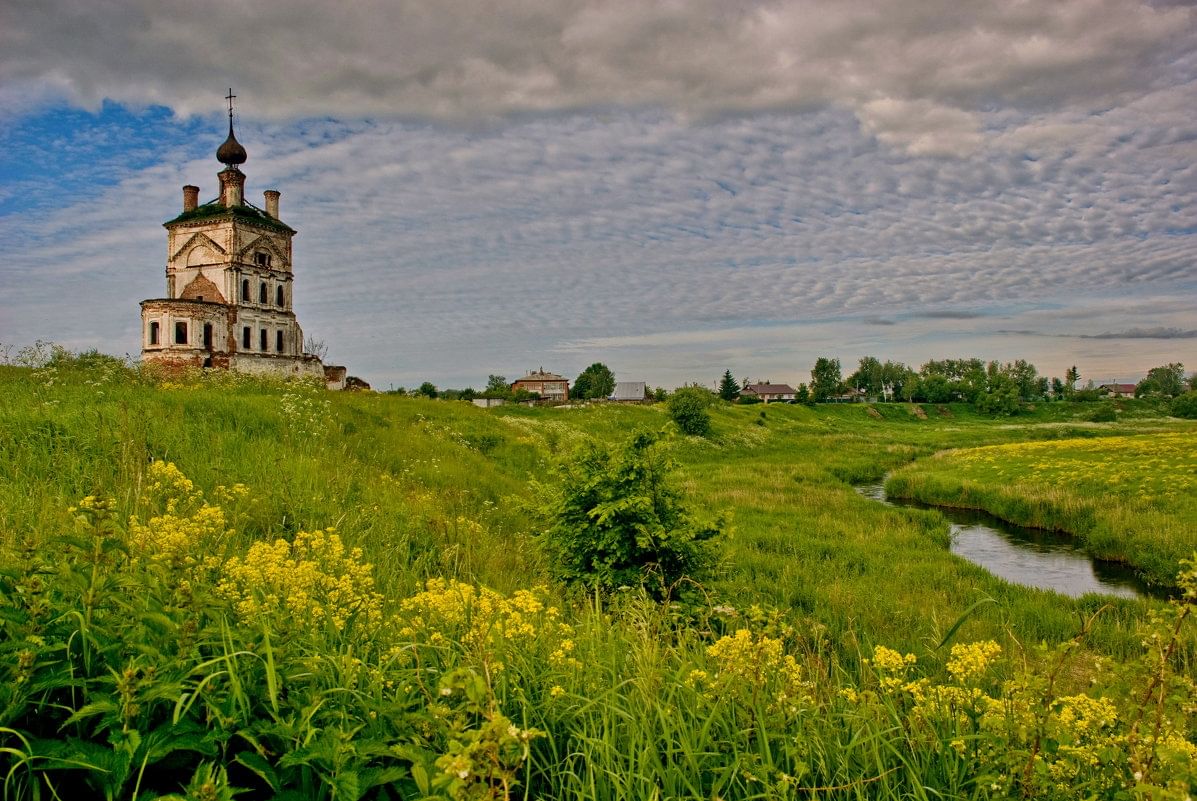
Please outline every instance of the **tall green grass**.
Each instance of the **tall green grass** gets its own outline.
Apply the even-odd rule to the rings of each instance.
[[[548,576],[534,534],[544,526],[535,485],[584,436],[613,442],[633,429],[669,426],[657,407],[481,410],[462,404],[316,390],[220,376],[163,383],[137,372],[67,362],[38,371],[0,367],[1,661],[12,677],[0,706],[0,751],[8,797],[151,797],[159,792],[225,798],[234,784],[265,798],[891,798],[1114,797],[1138,782],[1151,798],[1193,791],[1192,634],[1183,607],[1094,596],[1073,600],[1008,584],[949,554],[946,523],[934,512],[883,507],[858,496],[850,486],[947,448],[1185,428],[1136,406],[1117,423],[1094,427],[1083,407],[1055,404],[1015,422],[990,422],[965,407],[882,406],[876,418],[860,407],[715,407],[711,436],[673,440],[687,503],[732,516],[718,576],[698,593],[708,601],[684,608],[620,596],[599,603],[547,589],[521,595]],[[132,536],[129,518],[164,514],[154,484],[164,462],[173,463],[214,503],[223,488],[244,484],[249,495],[227,506],[228,529],[168,560],[156,559]],[[298,580],[308,570],[262,556],[275,539],[292,549],[309,532],[334,528],[350,551],[319,563],[332,583],[367,562],[371,584],[353,584],[347,627],[328,626],[292,592],[265,606],[270,582]],[[952,673],[952,646],[986,639],[1001,643],[1003,655],[974,677]],[[1082,733],[1076,723],[1083,691],[1109,697],[1114,717]],[[114,501],[101,515],[67,511],[85,496]],[[894,669],[876,646],[893,647],[917,660]],[[228,583],[248,561],[260,567],[261,582]]]

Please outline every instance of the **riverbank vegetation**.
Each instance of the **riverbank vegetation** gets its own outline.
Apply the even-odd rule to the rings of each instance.
[[[1192,431],[1010,444],[954,450],[921,460],[894,473],[887,483],[887,492],[933,504],[983,509],[1018,524],[1069,532],[1082,540],[1089,551],[1100,558],[1132,565],[1157,584],[1171,585],[1177,562],[1197,549],[1197,459]]]
[[[1188,605],[1090,596],[1070,599],[1005,583],[949,554],[947,527],[936,512],[884,507],[861,498],[850,487],[943,449],[1195,432],[1146,401],[1128,401],[1114,423],[1088,423],[1089,409],[1060,402],[1000,424],[962,404],[811,407],[711,405],[706,437],[678,435],[665,406],[480,410],[464,404],[369,394],[337,394],[226,375],[156,377],[107,360],[62,360],[37,370],[0,368],[0,666],[9,678],[0,701],[0,749],[7,797],[228,798],[238,786],[255,798],[1054,798],[1183,797],[1194,790],[1193,633]],[[636,430],[662,433],[676,472],[657,475],[701,519],[724,517],[708,578],[681,598],[662,587],[663,602],[630,587],[604,594],[563,589],[539,540],[554,515],[541,492],[556,465],[585,472],[585,443],[618,450]]]

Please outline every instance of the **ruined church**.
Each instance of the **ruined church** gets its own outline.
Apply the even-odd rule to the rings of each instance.
[[[294,278],[291,240],[297,232],[279,218],[280,191],[265,190],[263,209],[247,201],[244,194],[246,177],[239,167],[247,161],[247,152],[233,134],[232,91],[229,92],[229,135],[215,155],[224,167],[218,174],[220,190],[218,198],[199,204],[199,187],[184,185],[182,213],[163,224],[167,231],[166,297],[141,301],[142,361],[325,380],[330,388],[344,388],[345,368],[324,365],[318,356],[304,352],[304,336],[293,310]]]

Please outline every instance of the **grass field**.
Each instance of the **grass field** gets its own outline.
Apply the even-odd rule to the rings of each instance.
[[[537,484],[552,483],[551,466],[585,436],[614,443],[636,429],[669,426],[661,406],[479,410],[464,404],[321,391],[222,376],[162,382],[113,364],[66,361],[38,370],[0,368],[0,519],[3,664],[13,679],[0,691],[0,752],[8,797],[229,797],[230,782],[264,798],[893,798],[1118,797],[1136,784],[1145,798],[1182,798],[1194,789],[1193,633],[1186,606],[1092,596],[1074,600],[1008,584],[949,554],[946,523],[936,512],[883,507],[858,496],[851,487],[948,449],[1081,447],[1114,438],[1193,437],[1195,424],[1165,419],[1150,404],[1128,403],[1116,423],[1094,425],[1087,407],[1053,403],[1012,422],[980,418],[968,406],[714,407],[712,436],[670,441],[688,504],[702,514],[730,517],[718,569],[686,607],[654,605],[630,592],[601,602],[552,588],[534,535],[545,526]],[[1188,514],[1158,496],[1160,513]]]

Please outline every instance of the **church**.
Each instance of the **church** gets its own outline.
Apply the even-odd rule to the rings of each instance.
[[[239,167],[247,161],[247,150],[236,140],[233,129],[232,95],[229,91],[229,135],[215,155],[224,168],[218,173],[220,196],[201,205],[198,186],[183,186],[182,213],[163,224],[167,231],[166,297],[141,301],[142,361],[282,376],[325,380],[330,388],[344,388],[345,368],[324,365],[318,356],[304,352],[304,336],[293,310],[294,282],[292,240],[296,231],[280,219],[280,191],[269,189],[264,192],[262,208],[245,199],[246,176]]]

